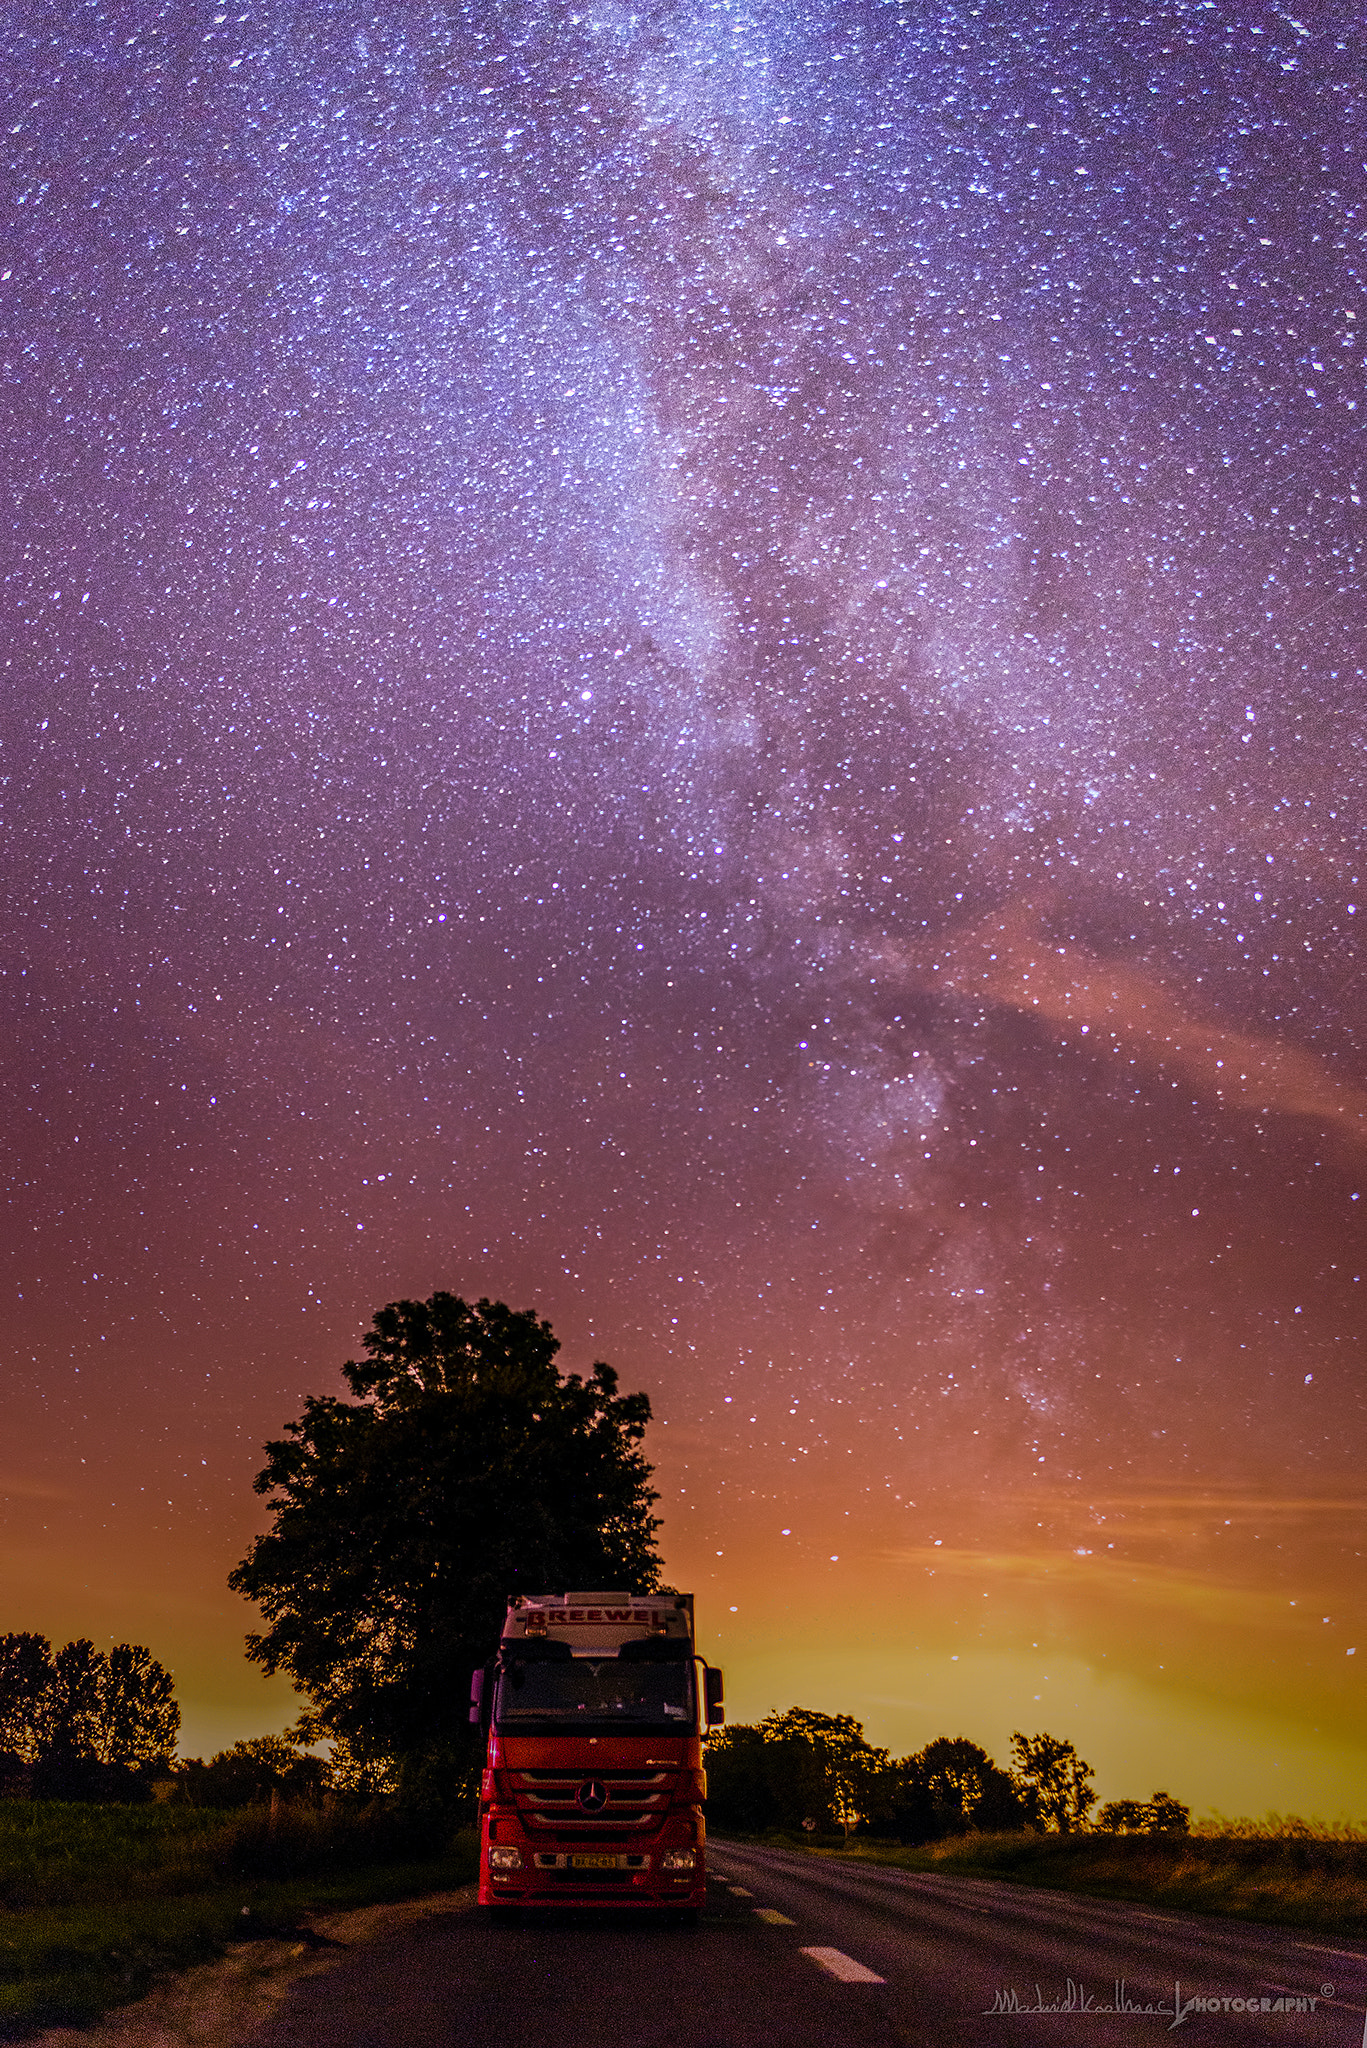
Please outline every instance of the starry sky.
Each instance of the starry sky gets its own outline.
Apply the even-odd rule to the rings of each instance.
[[[175,1670],[192,1753],[292,1719],[293,1695],[242,1661],[249,1612],[222,1583],[263,1518],[249,1487],[265,1440],[336,1375],[382,1302],[443,1287],[548,1315],[573,1369],[604,1355],[650,1396],[667,1574],[693,1589],[737,1719],[796,1702],[853,1714],[898,1753],[963,1732],[1004,1758],[1012,1727],[1075,1739],[1108,1798],[1168,1789],[1200,1811],[1366,1813],[1362,1246],[1367,1087],[1362,1031],[1367,33],[1335,0],[1303,19],[1264,0],[657,0],[278,1],[16,0],[0,26],[1,867],[4,1626],[145,1641]]]

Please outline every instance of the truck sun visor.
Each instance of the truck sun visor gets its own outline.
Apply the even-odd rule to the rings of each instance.
[[[572,1660],[573,1653],[569,1642],[552,1638],[524,1638],[520,1639],[505,1639],[501,1647],[501,1655],[505,1664],[514,1662],[533,1663],[568,1662]]]
[[[688,1662],[693,1654],[691,1642],[681,1638],[646,1637],[622,1641],[617,1652],[619,1661],[637,1663]]]

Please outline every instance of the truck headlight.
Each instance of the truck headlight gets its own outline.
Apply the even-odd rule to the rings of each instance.
[[[668,1851],[661,1857],[660,1868],[663,1872],[689,1872],[695,1868],[695,1851],[690,1848]]]
[[[517,1846],[494,1845],[489,1850],[489,1865],[491,1870],[500,1871],[520,1869],[522,1864],[521,1851]]]

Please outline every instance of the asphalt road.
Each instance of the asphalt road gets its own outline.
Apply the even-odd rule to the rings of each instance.
[[[1164,2040],[1173,2031],[1193,2044],[1272,2043],[1278,2048],[1367,2048],[1367,1945],[981,1881],[897,1873],[779,1851],[713,1844],[709,1906],[697,1929],[642,1924],[625,1915],[545,1914],[518,1928],[491,1927],[477,1908],[436,1918],[400,1937],[347,1957],[326,1975],[302,1982],[253,2041],[253,2048],[719,2048],[971,2048],[1075,2041],[1089,2048]]]

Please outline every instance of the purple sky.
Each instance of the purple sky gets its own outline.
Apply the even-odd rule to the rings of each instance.
[[[334,1376],[381,1302],[444,1287],[549,1314],[575,1367],[603,1353],[655,1400],[668,1570],[696,1588],[743,1714],[798,1701],[857,1714],[893,1747],[1043,1724],[1080,1740],[1110,1797],[1164,1783],[1194,1803],[1367,1808],[1362,1702],[1362,1031],[1365,44],[1359,11],[1242,6],[585,5],[16,5],[3,25],[0,441],[9,488],[0,605],[5,1161],[5,1626],[142,1639],[177,1670],[192,1748],[288,1719],[293,1703],[240,1662],[248,1613],[221,1584],[259,1522],[260,1443]]]

